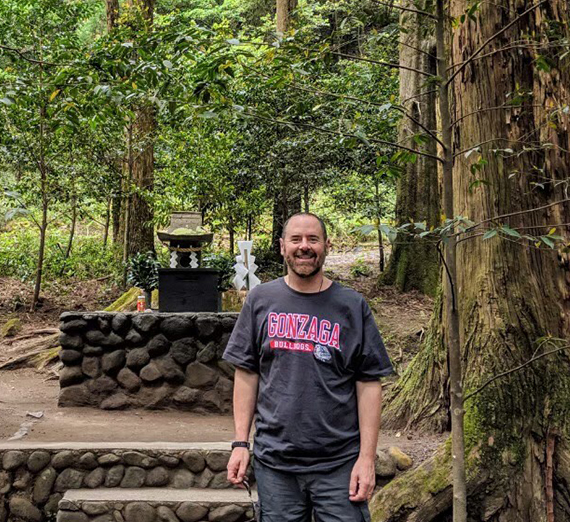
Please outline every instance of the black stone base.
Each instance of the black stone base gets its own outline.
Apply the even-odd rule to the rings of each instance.
[[[178,269],[159,269],[159,312],[221,312],[221,299],[217,288],[218,284],[219,271],[212,269]]]

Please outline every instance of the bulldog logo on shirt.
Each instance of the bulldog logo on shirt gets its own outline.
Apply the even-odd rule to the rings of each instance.
[[[315,358],[323,362],[329,362],[332,358],[332,356],[327,347],[319,344],[318,343],[315,347],[314,354]]]

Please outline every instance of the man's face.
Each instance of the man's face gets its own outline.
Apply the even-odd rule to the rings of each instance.
[[[325,241],[322,228],[318,220],[311,216],[298,216],[291,219],[288,224],[286,230],[285,237],[280,240],[281,252],[290,270],[300,277],[305,278],[311,277],[319,272],[324,263],[330,244],[329,240]]]

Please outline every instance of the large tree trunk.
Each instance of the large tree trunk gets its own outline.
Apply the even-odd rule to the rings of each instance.
[[[456,215],[466,216],[475,222],[505,214],[512,214],[476,231],[503,223],[526,234],[545,235],[555,225],[570,222],[570,206],[564,191],[570,142],[569,116],[558,111],[553,125],[553,111],[568,104],[569,70],[550,49],[512,48],[521,35],[536,35],[542,45],[549,39],[569,38],[567,2],[551,0],[530,11],[483,50],[485,55],[494,49],[505,49],[469,63],[454,80],[455,118],[461,120],[455,131],[454,197]],[[523,368],[498,379],[467,400],[465,421],[468,447],[469,514],[472,519],[490,522],[547,522],[552,511],[557,521],[570,520],[570,463],[568,421],[570,405],[570,350],[562,350],[544,357]],[[538,248],[531,242],[506,235],[483,241],[480,236],[459,242],[457,255],[458,294],[466,397],[492,377],[519,366],[557,344],[540,344],[548,336],[567,346],[570,335],[570,264],[567,252]],[[425,348],[406,371],[388,410],[392,426],[397,424],[395,412],[414,426],[446,428],[443,415],[429,416],[439,408],[438,398],[448,401],[448,369],[439,334],[447,328],[439,318],[445,316],[445,300],[437,308]],[[373,500],[374,522],[447,521],[451,505],[449,468],[451,460],[448,450],[426,466],[390,484]],[[456,28],[452,43],[452,54],[455,65],[463,61],[525,9],[511,0],[496,4],[480,4],[479,23],[468,21]],[[467,0],[452,0],[450,16],[459,18],[468,8]],[[537,67],[536,55],[547,55],[553,66],[548,72]],[[484,110],[503,106],[513,99],[514,93],[520,93],[515,108]],[[459,153],[481,144],[481,155]],[[471,166],[478,161],[482,168],[474,177]],[[569,236],[567,227],[557,227],[560,234]],[[487,183],[474,187],[476,180],[483,179]],[[420,412],[415,403],[427,405]],[[553,468],[547,465],[552,452]]]
[[[419,155],[416,162],[407,165],[397,184],[396,219],[397,227],[411,221],[416,222],[426,222],[428,227],[439,225],[440,215],[439,190],[437,160]],[[429,295],[435,295],[439,281],[439,263],[437,250],[433,244],[423,240],[414,241],[404,234],[400,234],[393,248],[388,267],[382,279],[385,284],[396,285],[400,291],[408,291],[414,289]],[[436,75],[435,44],[432,36],[427,34],[425,21],[416,15],[405,11],[401,17],[401,24],[407,31],[401,33],[399,55],[401,64],[414,69]],[[421,97],[416,97],[418,93],[429,90],[424,84],[426,77],[415,71],[400,69],[400,98],[403,108],[418,122],[431,131],[436,130],[436,93]],[[404,116],[401,121],[399,131],[399,141],[413,148],[419,147],[412,137],[426,132],[417,123]],[[430,138],[428,143],[420,147],[434,156],[437,152],[436,142]],[[415,3],[410,3],[410,7],[414,7]]]
[[[133,151],[131,159],[130,180],[129,179],[131,196],[127,196],[127,204],[129,208],[124,211],[128,213],[128,219],[125,219],[126,227],[125,233],[126,243],[126,253],[129,258],[140,252],[154,251],[154,229],[152,225],[153,213],[150,197],[154,187],[154,142],[157,125],[154,108],[148,105],[144,105],[136,108],[132,126],[131,145]],[[130,0],[131,4],[141,12],[145,25],[140,30],[152,30],[155,0]]]
[[[281,183],[277,184],[275,190],[273,200],[273,210],[272,243],[275,259],[279,262],[283,262],[280,250],[279,238],[281,238],[284,224],[290,216],[301,211],[301,200],[300,191],[298,195],[291,195],[290,192],[297,192],[287,178],[287,170],[286,165],[282,165]],[[276,0],[276,29],[277,33],[282,35],[290,29],[291,13],[297,6],[297,0]],[[299,185],[296,181],[295,188]],[[284,271],[286,267],[284,263]]]
[[[289,182],[285,181],[274,195],[272,238],[272,243],[275,257],[278,262],[284,262],[280,252],[280,245],[279,240],[282,236],[284,224],[292,215],[301,212],[301,195],[297,191],[298,183],[294,181]]]
[[[151,223],[153,218],[153,210],[149,198],[153,191],[154,175],[154,136],[156,129],[156,123],[154,111],[151,107],[142,107],[136,110],[133,126],[133,147],[132,176],[131,180],[132,193],[129,199],[129,216],[127,230],[127,254],[129,258],[140,252],[154,251],[154,229]]]

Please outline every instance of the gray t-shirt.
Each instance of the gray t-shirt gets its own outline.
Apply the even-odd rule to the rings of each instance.
[[[360,449],[360,442],[355,381],[373,381],[394,372],[369,307],[359,293],[335,283],[320,293],[303,293],[292,290],[281,278],[257,287],[248,295],[224,354],[224,359],[239,367],[258,373],[260,378],[255,422],[256,426],[254,456],[264,464],[275,469],[299,473],[331,470],[356,457]]]

